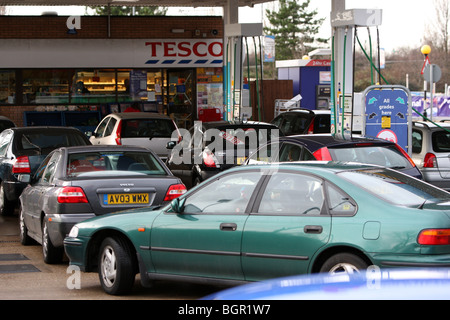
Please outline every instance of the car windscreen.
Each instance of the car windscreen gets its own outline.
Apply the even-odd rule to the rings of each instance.
[[[370,145],[364,146],[363,144],[359,145],[357,144],[350,147],[340,148],[328,148],[331,156],[334,161],[353,162],[378,165],[385,167],[399,169],[407,169],[412,168],[412,164],[408,160],[395,145]]]
[[[295,112],[297,113],[288,114],[284,115],[284,119],[282,123],[280,128],[283,133],[287,135],[304,133],[307,129],[310,124],[310,120],[311,116],[309,113],[305,113]]]
[[[87,140],[83,138],[81,133],[62,131],[41,131],[39,132],[35,131],[30,133],[25,132],[19,135],[16,141],[17,149],[25,151],[29,150],[46,151],[55,149],[61,147],[80,146],[88,144]]]
[[[435,203],[440,202],[450,202],[450,193],[411,177],[396,171],[383,168],[374,168],[372,169],[365,169],[339,172],[338,175],[350,181],[355,185],[362,189],[367,191],[384,200],[397,205],[412,206],[420,206],[427,202]]]
[[[169,175],[163,167],[151,153],[147,152],[126,151],[124,152],[92,152],[76,153],[68,155],[67,170],[67,176],[71,178],[78,177],[82,178],[87,177],[113,177],[129,175],[148,176],[164,176]]]
[[[176,130],[174,123],[171,119],[132,119],[128,120],[122,120],[121,138],[135,138],[139,137],[154,138],[171,138],[172,132]]]

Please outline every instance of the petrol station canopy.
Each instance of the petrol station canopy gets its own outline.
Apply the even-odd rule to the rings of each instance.
[[[0,1],[0,5],[5,6],[16,6],[20,5],[29,6],[68,6],[72,5],[83,6],[144,6],[181,7],[219,7],[226,6],[230,0],[116,0],[59,0],[6,0],[4,1]],[[248,6],[252,7],[253,5],[268,2],[268,0],[232,0],[239,6]]]

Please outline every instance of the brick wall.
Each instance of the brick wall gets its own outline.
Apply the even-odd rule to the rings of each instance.
[[[36,107],[37,106],[0,106],[0,115],[5,116],[9,118],[18,126],[23,126],[24,124],[24,112],[29,111],[34,111]]]
[[[110,19],[110,35],[108,38],[108,18],[105,16],[81,16],[81,29],[77,30],[77,34],[72,35],[67,33],[68,30],[66,26],[67,16],[0,16],[0,38],[7,39],[105,39],[109,38],[114,39],[135,39],[188,38],[223,38],[223,21],[222,17],[209,17],[161,16],[135,17],[113,16]],[[185,33],[172,33],[171,29],[184,29]],[[219,32],[215,35],[211,34],[212,29]]]

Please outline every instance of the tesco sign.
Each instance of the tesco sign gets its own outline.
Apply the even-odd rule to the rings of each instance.
[[[210,65],[215,66],[223,65],[223,45],[222,41],[217,39],[188,40],[182,39],[184,40],[154,40],[145,42],[147,60],[146,64],[159,65],[171,65],[176,66],[197,65],[206,66]]]

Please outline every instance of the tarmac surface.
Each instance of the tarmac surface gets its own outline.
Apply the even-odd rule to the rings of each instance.
[[[136,276],[136,282],[131,294],[124,296],[112,296],[105,293],[101,287],[97,273],[77,273],[70,269],[67,257],[61,264],[49,265],[44,262],[42,256],[42,247],[38,244],[27,246],[23,246],[20,242],[18,222],[18,214],[8,217],[0,216],[0,300],[180,300],[191,300],[200,298],[223,289],[224,287],[161,281],[156,283],[150,288],[141,287],[139,275]]]

